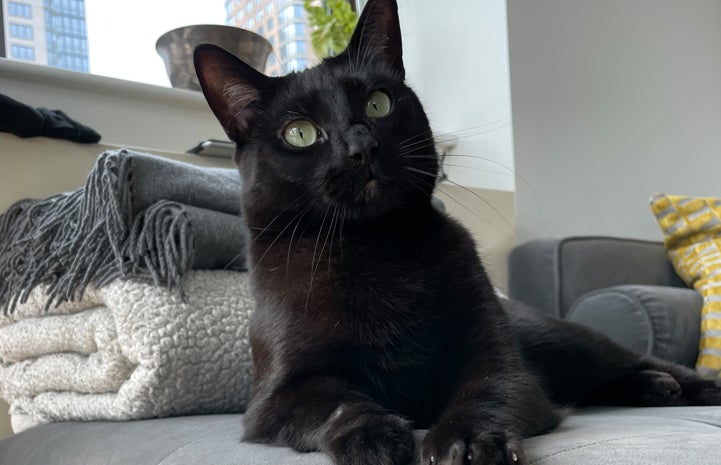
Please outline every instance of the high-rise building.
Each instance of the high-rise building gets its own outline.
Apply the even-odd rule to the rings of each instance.
[[[301,70],[315,63],[317,59],[313,52],[310,40],[310,30],[306,13],[303,7],[303,0],[226,0],[226,24],[235,26],[252,31],[266,38],[272,44],[273,52],[268,61],[265,72],[269,75],[282,75],[292,71]]]
[[[84,0],[2,0],[4,37],[6,56],[11,59],[47,65],[54,67],[83,72],[89,72],[88,50]]]

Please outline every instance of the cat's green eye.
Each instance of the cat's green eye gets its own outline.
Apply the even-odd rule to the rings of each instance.
[[[289,144],[295,147],[304,148],[312,145],[318,140],[318,130],[314,124],[307,120],[300,119],[291,122],[283,129],[283,139]]]
[[[379,91],[374,91],[370,96],[367,102],[365,111],[367,116],[374,118],[382,118],[388,115],[391,110],[391,99],[386,93]]]

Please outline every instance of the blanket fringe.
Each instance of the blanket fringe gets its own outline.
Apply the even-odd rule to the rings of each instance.
[[[192,239],[187,216],[181,204],[162,200],[141,212],[134,212],[132,206],[132,160],[125,151],[102,153],[87,179],[85,187],[72,192],[55,195],[44,200],[23,200],[13,205],[0,219],[0,305],[4,305],[3,314],[11,313],[18,303],[26,303],[30,290],[41,284],[47,285],[47,308],[68,301],[81,299],[88,285],[102,286],[120,277],[128,277],[151,281],[155,284],[179,289],[181,278],[192,262]]]

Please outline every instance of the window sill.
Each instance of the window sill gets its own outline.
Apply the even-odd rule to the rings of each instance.
[[[145,147],[174,152],[184,152],[205,139],[227,139],[200,92],[165,87],[82,73],[0,58],[0,88],[4,94],[31,106],[61,109],[71,117],[94,128],[103,136],[103,142],[116,145]]]

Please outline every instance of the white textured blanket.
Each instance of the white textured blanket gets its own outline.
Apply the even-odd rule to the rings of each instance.
[[[0,317],[0,396],[9,402],[15,432],[41,423],[71,420],[126,420],[174,415],[235,412],[242,411],[247,403],[251,381],[251,362],[248,335],[248,318],[253,306],[247,273],[231,271],[191,271],[183,277],[184,301],[175,292],[150,284],[127,280],[117,280],[100,289],[88,289],[82,300],[46,310],[46,298],[40,289],[35,290],[26,303],[18,305],[13,314]]]

